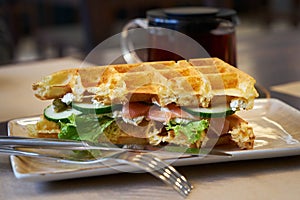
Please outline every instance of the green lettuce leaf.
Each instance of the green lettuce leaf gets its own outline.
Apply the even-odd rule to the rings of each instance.
[[[194,143],[199,140],[202,136],[203,131],[209,127],[209,123],[207,120],[193,121],[186,124],[179,124],[171,120],[167,125],[166,129],[169,130],[173,130],[175,134],[175,135],[184,134],[187,138],[190,143]]]
[[[73,115],[69,117],[69,122],[66,123],[60,122],[61,131],[58,135],[59,138],[62,139],[81,140],[93,142],[98,142],[98,140],[101,134],[103,134],[104,130],[111,125],[114,121],[112,118],[105,116],[98,118],[91,116],[83,115],[85,116],[77,116]]]

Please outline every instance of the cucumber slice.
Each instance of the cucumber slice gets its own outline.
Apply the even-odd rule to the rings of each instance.
[[[235,113],[232,109],[227,106],[222,105],[218,105],[213,107],[208,108],[196,107],[186,107],[184,108],[185,110],[193,115],[202,117],[203,118],[212,118],[225,117],[231,115]]]
[[[53,105],[51,105],[44,109],[44,114],[45,118],[51,121],[56,121],[54,122],[63,121],[67,121],[68,119],[72,114],[79,115],[81,114],[81,112],[77,110],[73,109],[68,109],[61,112],[56,112]]]
[[[73,101],[72,106],[73,108],[82,112],[82,113],[89,114],[102,114],[111,113],[112,111],[112,105],[98,105],[90,103],[74,103]]]

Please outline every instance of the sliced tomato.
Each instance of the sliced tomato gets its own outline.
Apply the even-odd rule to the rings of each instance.
[[[181,107],[176,105],[177,104],[171,104],[167,105],[167,107],[170,111],[172,114],[172,118],[176,118],[177,116],[177,118],[190,119],[198,119],[195,116],[181,109]]]
[[[162,122],[167,122],[174,118],[193,119],[197,119],[199,118],[183,110],[178,106],[177,106],[174,104],[169,104],[167,107],[167,109],[163,109],[157,106],[152,106],[150,110],[149,111],[147,118],[151,120]]]
[[[140,102],[131,102],[124,105],[123,106],[122,111],[123,117],[125,117],[131,119],[141,116],[147,116],[147,112],[148,113],[151,106],[147,104]]]
[[[130,102],[132,103],[125,104],[122,109],[122,113],[123,117],[130,119],[132,119],[140,116],[144,116],[149,120],[151,120],[161,122],[167,122],[174,118],[193,119],[197,119],[199,118],[183,110],[178,106],[175,104],[169,104],[166,109],[164,109],[156,105],[151,105],[140,102]]]
[[[161,108],[155,105],[153,106],[152,106],[148,113],[147,118],[147,119],[160,122],[166,122],[170,121],[170,120],[172,117],[172,113],[170,111],[166,110],[161,110]]]

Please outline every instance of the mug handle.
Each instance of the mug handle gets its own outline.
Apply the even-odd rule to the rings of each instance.
[[[128,36],[129,34],[129,30],[135,28],[139,28],[148,29],[148,20],[144,18],[137,18],[130,21],[123,27],[121,35],[121,42],[120,40],[122,54],[124,59],[128,64],[133,63],[138,63],[143,62],[136,53],[134,49],[134,46],[132,42],[129,38]]]

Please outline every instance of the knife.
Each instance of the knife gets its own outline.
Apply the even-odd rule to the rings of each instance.
[[[182,154],[194,156],[214,155],[219,156],[232,156],[231,154],[221,150],[211,149],[203,149],[205,148],[198,149],[179,147],[175,146],[155,147],[147,145],[117,145],[110,143],[94,143],[87,141],[64,140],[60,139],[40,138],[35,138],[12,136],[0,136],[0,147],[7,148],[7,147],[12,148],[37,148],[46,149],[69,150],[91,150],[114,151],[135,151],[147,153],[153,153],[159,151],[163,153],[178,154]]]

